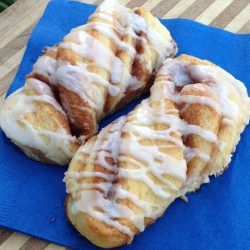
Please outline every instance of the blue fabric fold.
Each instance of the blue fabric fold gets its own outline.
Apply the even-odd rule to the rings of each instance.
[[[175,201],[167,210],[164,216],[154,224],[150,226],[128,246],[123,247],[120,249],[156,249],[250,249],[250,152],[250,130],[248,126],[243,134],[228,170],[218,178],[212,178],[211,183],[202,187],[199,191],[188,196],[190,201],[186,204],[181,200]],[[79,235],[66,219],[64,210],[65,186],[62,180],[66,168],[42,164],[28,158],[0,132],[0,226],[19,231],[73,248],[86,250],[97,248]],[[209,60],[225,69],[245,84],[250,92],[250,35],[238,35],[222,30],[203,25],[193,21],[182,19],[160,20],[169,29],[179,48],[179,53],[185,53]],[[88,17],[96,7],[72,1],[52,0],[48,5],[44,14],[32,34],[17,74],[9,90],[8,95],[24,84],[25,75],[31,71],[32,66],[46,46],[52,46],[60,41],[72,28],[86,23]],[[101,125],[102,127],[121,115],[125,114],[141,100],[138,100],[125,109],[104,120]]]

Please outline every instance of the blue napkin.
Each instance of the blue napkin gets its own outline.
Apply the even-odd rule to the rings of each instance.
[[[189,202],[185,203],[181,200],[175,201],[167,210],[164,216],[154,224],[150,226],[128,246],[123,247],[120,249],[142,249],[146,250],[153,249],[239,249],[250,249],[250,138],[250,128],[247,128],[242,136],[229,168],[220,178],[212,178],[211,184],[205,185],[197,192],[189,196]],[[97,249],[76,231],[65,218],[64,208],[65,186],[62,181],[66,168],[41,164],[28,158],[0,132],[0,226],[19,231],[73,248],[86,250]],[[237,78],[245,83],[250,91],[249,67],[250,63],[250,35],[238,35],[183,19],[162,20],[162,22],[170,31],[178,45],[180,53],[185,53],[210,60],[228,71]],[[52,0],[31,36],[17,75],[9,91],[9,94],[24,84],[25,75],[30,72],[33,64],[37,59],[45,46],[51,46],[57,43],[73,28],[86,22],[89,15],[94,11],[95,7],[77,2],[61,0]],[[128,112],[138,101],[128,108],[105,120],[101,125],[104,126],[117,117]]]

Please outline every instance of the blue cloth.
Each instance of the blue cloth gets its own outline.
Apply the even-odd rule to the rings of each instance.
[[[167,210],[164,216],[155,223],[147,228],[140,236],[136,237],[132,244],[120,249],[142,249],[146,250],[153,249],[237,249],[250,249],[250,138],[250,128],[248,127],[243,134],[228,170],[218,178],[212,178],[211,184],[205,185],[197,192],[189,196],[189,202],[185,203],[181,200],[175,201]],[[73,248],[88,250],[97,248],[82,237],[78,233],[66,220],[64,210],[65,186],[62,180],[66,168],[62,167],[45,165],[28,158],[0,132],[0,226],[19,231]],[[178,45],[180,53],[185,53],[210,60],[228,71],[237,78],[245,83],[250,91],[249,67],[250,63],[250,35],[238,35],[183,19],[161,20],[167,26]],[[95,7],[77,2],[60,0],[52,0],[31,36],[23,59],[16,77],[10,89],[9,94],[24,84],[25,75],[30,72],[33,64],[37,59],[45,46],[51,46],[57,43],[73,28],[86,22],[89,15],[94,11]],[[128,112],[135,104],[131,104],[129,108],[112,116],[103,122],[102,126],[119,116]]]

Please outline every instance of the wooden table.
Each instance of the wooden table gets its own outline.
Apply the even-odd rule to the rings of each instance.
[[[137,0],[133,1],[125,0],[120,0],[120,2],[127,5],[128,7],[143,6],[152,11],[153,14],[163,18],[180,17],[192,19],[200,22],[218,27],[237,33],[250,33],[250,5],[249,0],[151,0]],[[26,47],[26,43],[32,30],[43,12],[49,0],[17,0],[17,2],[0,14],[0,104],[2,103],[6,92],[16,72]],[[23,234],[8,231],[0,228],[0,250],[14,250],[18,249],[27,250],[41,250],[39,249],[53,250],[66,249],[48,242],[32,238]],[[83,2],[92,3],[97,3],[100,1],[91,0]]]

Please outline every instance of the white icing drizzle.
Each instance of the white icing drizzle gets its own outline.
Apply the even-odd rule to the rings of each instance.
[[[96,96],[96,85],[99,86],[101,84],[106,86],[110,96],[116,97],[116,102],[119,102],[128,88],[135,90],[145,86],[145,82],[142,82],[130,73],[124,64],[116,54],[120,51],[125,51],[133,58],[139,60],[143,63],[146,63],[147,69],[151,72],[160,65],[164,58],[175,53],[175,45],[168,31],[166,29],[164,38],[160,33],[155,31],[153,26],[151,28],[144,18],[125,7],[120,5],[117,1],[110,0],[106,0],[98,7],[95,13],[90,16],[87,24],[72,30],[70,34],[65,37],[63,42],[59,46],[63,48],[67,48],[98,66],[108,71],[110,75],[110,79],[97,79],[93,75],[96,73],[90,73],[85,63],[85,71],[76,68],[77,74],[71,74],[71,77],[65,77],[71,79],[75,84],[66,83],[64,77],[66,73],[65,71],[69,71],[65,65],[59,66],[60,73],[56,72],[56,80],[68,89],[76,93],[94,109],[96,110],[99,118],[103,111],[103,107],[105,103],[105,97],[99,96],[99,98],[93,99],[88,97],[92,90]],[[129,35],[136,40],[140,40],[144,47],[149,45],[158,52],[158,57],[157,65],[152,65],[152,61],[144,62],[143,56],[136,53],[135,48],[122,40],[125,35]],[[115,42],[116,48],[114,52],[102,42],[90,35],[91,30],[96,30],[101,34]],[[88,93],[79,92],[79,90],[84,91],[84,86],[76,86],[76,81],[78,85],[82,85],[81,78],[91,79],[87,84]],[[145,37],[139,35],[142,31]],[[73,67],[79,67],[79,63]],[[74,80],[71,78],[78,78]]]
[[[33,70],[32,73],[35,73],[40,75],[48,79],[49,83],[53,85],[56,85],[56,82],[54,78],[54,74],[56,70],[57,63],[56,59],[46,55],[42,55],[33,66]]]
[[[37,79],[33,78],[28,78],[26,80],[24,88],[21,88],[25,91],[27,88],[31,91],[35,91],[35,95],[26,96],[28,100],[29,98],[29,102],[37,101],[44,102],[48,103],[65,116],[67,116],[66,115],[59,103],[56,101],[53,93],[50,87],[45,83]],[[31,106],[33,106],[32,103]]]
[[[175,86],[180,87],[187,85],[193,84],[194,86],[196,85],[192,83],[203,83],[207,85],[213,89],[216,94],[219,101],[218,105],[212,98],[201,96],[181,96],[173,90],[169,92],[172,99],[175,103],[182,103],[193,104],[197,103],[203,105],[209,106],[216,111],[222,116],[222,123],[229,126],[233,126],[237,120],[239,116],[239,108],[236,102],[229,97],[234,93],[237,93],[241,99],[245,110],[249,110],[249,100],[246,89],[243,83],[242,83],[220,68],[215,66],[201,65],[191,65],[185,62],[171,59],[166,59],[163,66],[159,71],[158,76],[168,76],[170,80]],[[248,123],[249,117],[245,117],[245,123]]]
[[[244,84],[237,80],[227,72],[217,66],[199,65],[192,65],[187,62],[169,59],[167,59],[164,63],[163,67],[159,70],[158,76],[162,81],[168,82],[167,96],[177,104],[185,103],[185,105],[181,111],[184,114],[191,104],[205,105],[216,111],[221,117],[221,124],[225,126],[238,126],[237,124],[242,121],[246,125],[249,121],[249,98]],[[205,141],[213,143],[217,150],[223,152],[225,146],[225,142],[221,140],[215,134],[210,131],[205,130],[198,126],[190,125],[183,121],[181,131],[182,137],[191,134],[197,135],[204,139]],[[177,91],[175,87],[183,87],[187,85],[192,85],[193,88],[196,88],[202,92],[206,91],[202,84],[205,84],[211,88],[216,95],[218,102],[207,96],[180,95]],[[185,147],[184,150],[185,159],[187,164],[193,159],[198,157],[207,164],[211,160],[210,156],[196,148]],[[194,183],[204,183],[208,181],[208,176],[212,173],[207,173],[203,176],[197,176],[193,175],[189,177],[180,193],[183,195],[193,187]],[[241,101],[242,115],[239,109],[240,107],[238,103],[231,96],[235,96]],[[227,162],[231,161],[229,156],[229,158]]]
[[[76,138],[70,135],[62,128],[55,131],[50,131],[40,128],[36,128],[25,119],[25,115],[29,114],[35,111],[36,109],[35,103],[43,102],[47,103],[60,112],[65,115],[61,107],[55,99],[49,86],[42,82],[33,78],[31,78],[26,80],[26,87],[32,88],[36,91],[37,95],[26,95],[23,87],[9,96],[5,102],[1,111],[0,119],[1,126],[7,137],[25,146],[40,150],[44,154],[46,158],[50,159],[60,164],[66,164],[73,156],[73,152],[70,151],[68,145],[76,140]],[[43,137],[45,136],[48,140],[44,141]]]
[[[84,164],[97,164],[111,173],[106,173],[95,171],[89,173],[88,171],[72,172],[70,171],[65,174],[65,180],[67,187],[67,191],[75,197],[72,208],[72,213],[84,212],[128,235],[132,238],[134,234],[129,227],[115,220],[117,218],[126,219],[133,223],[139,231],[143,231],[145,227],[144,222],[144,218],[149,218],[156,219],[162,214],[166,206],[158,206],[150,202],[141,199],[117,181],[125,178],[139,181],[145,184],[154,195],[166,201],[171,201],[175,198],[179,188],[177,187],[175,182],[170,181],[164,176],[167,175],[183,183],[186,179],[186,165],[185,160],[178,160],[168,154],[161,152],[161,145],[144,145],[141,141],[145,139],[149,141],[160,140],[165,141],[166,146],[172,143],[176,146],[182,148],[183,146],[182,142],[173,136],[175,132],[179,133],[181,126],[180,120],[176,114],[176,109],[170,109],[169,112],[162,106],[159,110],[152,109],[149,99],[142,102],[135,111],[131,112],[127,117],[121,117],[114,123],[110,125],[100,132],[93,146],[89,146],[86,144],[78,151],[82,154],[90,155],[95,155],[94,160],[91,156],[93,162],[89,162],[87,158],[82,159]],[[136,213],[131,209],[117,202],[117,200],[125,200],[129,200],[142,211]],[[97,183],[84,183],[84,178],[89,178],[91,177],[98,177],[104,180]],[[156,124],[164,124],[169,127],[164,130],[157,130],[150,128]],[[130,162],[134,168],[125,168],[126,162]],[[124,136],[121,137],[121,133],[128,133],[130,137]],[[106,158],[111,158],[113,163],[108,162]],[[157,179],[159,183],[155,182],[150,175]],[[74,192],[80,192],[79,196]],[[110,192],[112,197],[109,196]]]
[[[210,156],[207,154],[202,152],[198,149],[194,148],[186,147],[184,149],[184,154],[186,162],[188,163],[193,159],[197,157],[204,161],[204,162],[208,162],[210,160]]]
[[[94,218],[105,223],[106,224],[115,228],[121,232],[128,235],[132,238],[133,237],[133,233],[130,228],[114,220],[114,218],[119,218],[122,214],[122,218],[131,219],[133,216],[133,212],[127,207],[114,202],[108,199],[105,199],[102,193],[98,191],[94,190],[83,190],[80,194],[80,199],[74,202],[72,206],[72,213],[79,213],[79,206],[81,209],[81,211],[90,215]],[[96,210],[97,208],[100,209],[101,207],[101,211]]]
[[[216,111],[222,118],[222,123],[227,126],[235,126],[235,122],[239,119],[240,111],[238,106],[230,97],[235,90],[243,101],[244,109],[249,109],[249,99],[244,85],[218,67],[202,65],[193,65],[168,58],[159,72],[157,77],[165,77],[160,81],[156,82],[151,91],[151,97],[143,102],[132,112],[126,117],[121,118],[100,132],[95,142],[91,147],[86,144],[79,151],[87,155],[83,162],[85,165],[97,164],[110,173],[95,171],[66,172],[65,180],[67,187],[67,192],[72,194],[73,198],[72,213],[84,212],[128,235],[132,238],[134,234],[130,227],[123,224],[118,219],[127,219],[140,231],[144,230],[144,218],[150,218],[155,219],[161,215],[164,209],[141,199],[136,195],[126,189],[122,184],[123,179],[135,180],[146,185],[155,196],[162,199],[171,200],[175,198],[173,194],[178,191],[178,186],[164,177],[167,175],[183,183],[186,181],[186,164],[196,157],[205,162],[209,162],[210,156],[196,148],[184,147],[183,142],[172,135],[196,135],[220,148],[224,145],[224,141],[219,141],[216,134],[199,126],[186,123],[178,118],[178,110],[173,109],[166,111],[162,105],[157,111],[151,107],[151,102],[162,102],[167,98],[177,104],[184,103],[188,105],[193,104],[205,105]],[[135,49],[124,42],[120,38],[128,33],[145,42],[144,38],[138,38],[138,33],[143,32],[152,46],[159,53],[158,66],[167,54],[171,54],[173,50],[171,41],[167,41],[153,29],[149,28],[145,19],[121,6],[115,1],[105,1],[89,19],[98,18],[106,23],[96,21],[76,29],[68,35],[60,46],[71,50],[94,63],[98,66],[107,70],[110,74],[110,82],[88,71],[87,64],[79,62],[75,67],[62,62],[56,74],[60,84],[78,94],[92,107],[97,109],[101,114],[104,103],[101,93],[97,90],[99,85],[106,86],[110,95],[115,96],[129,86],[133,89],[139,88],[142,84],[136,79],[132,79],[130,73],[125,70],[122,62],[115,54],[102,43],[87,33],[93,29],[110,38],[115,42],[119,50],[128,52],[131,57],[135,56]],[[212,88],[217,96],[218,102],[209,97],[202,96],[180,95],[176,92],[176,88],[195,83],[202,83]],[[154,143],[157,140],[170,143],[165,147],[178,147],[183,149],[185,160],[178,160],[160,150],[161,146]],[[130,208],[116,201],[129,199],[135,205],[144,212],[136,213]],[[167,129],[157,130],[153,128],[156,123],[166,125]],[[101,178],[99,183],[84,182],[84,180],[91,180],[91,178]],[[126,162],[135,168],[124,168]],[[194,178],[187,181],[187,183],[198,181]],[[207,181],[208,176],[197,177]],[[146,140],[152,142],[148,145],[143,143]],[[157,183],[153,180],[152,175],[157,179]],[[244,121],[248,123],[249,115]],[[78,191],[79,197],[73,195]],[[117,21],[112,17],[116,15]],[[77,156],[80,160],[83,156]],[[107,157],[113,161],[107,161]],[[196,86],[203,91],[202,87]],[[88,91],[91,87],[93,92]]]
[[[203,78],[203,81],[209,81],[208,84],[215,92],[220,103],[223,118],[224,116],[233,120],[236,120],[239,114],[239,109],[236,103],[232,100],[231,101],[230,94],[231,94],[236,91],[235,90],[234,85],[230,82],[218,72],[216,68],[214,67],[202,65],[197,65],[196,67],[192,67],[190,71],[192,78],[197,79],[198,81]]]
[[[109,85],[109,83],[98,75],[93,73],[90,73],[87,69],[86,64],[80,62],[75,66],[65,63],[64,66],[61,62],[61,66],[56,70],[55,76],[57,80],[62,86],[80,96],[83,100],[87,102],[89,106],[96,109],[99,115],[102,113],[104,102],[101,90],[100,91],[99,85]],[[97,84],[92,84],[94,82]],[[88,91],[90,89],[93,91]]]
[[[105,69],[111,73],[111,75],[113,74],[114,66],[117,67],[122,67],[122,63],[120,59],[111,51],[113,50],[109,50],[106,45],[101,42],[97,39],[90,35],[84,31],[78,30],[80,31],[74,32],[76,37],[77,35],[80,43],[79,44],[71,42],[64,42],[59,46],[61,47],[70,49],[85,58],[92,61],[93,62],[98,66]],[[74,41],[72,37],[70,38]],[[122,70],[117,69],[120,71]]]
[[[168,59],[157,76],[165,78],[157,81],[151,89],[151,95],[149,99],[145,100],[133,111],[126,118],[122,117],[113,125],[106,128],[99,134],[93,147],[84,146],[80,152],[88,155],[96,155],[94,160],[83,159],[88,164],[96,163],[111,173],[106,173],[95,171],[91,172],[85,171],[80,172],[66,173],[65,178],[68,192],[74,196],[75,192],[80,192],[80,197],[74,199],[72,213],[84,212],[128,235],[132,238],[134,234],[129,227],[115,219],[127,219],[140,231],[144,230],[144,218],[150,218],[155,219],[161,215],[165,208],[156,206],[149,202],[141,199],[136,195],[126,189],[122,184],[123,179],[133,180],[144,183],[152,193],[160,199],[171,200],[175,198],[174,193],[184,194],[188,190],[188,186],[195,182],[200,182],[200,177],[204,183],[209,180],[208,175],[200,176],[194,176],[186,181],[186,166],[193,158],[199,158],[206,163],[210,161],[210,156],[196,148],[185,147],[181,140],[177,139],[174,135],[184,136],[195,135],[199,136],[208,142],[212,143],[218,147],[223,146],[224,142],[219,141],[216,134],[199,126],[190,124],[178,118],[178,110],[172,109],[166,111],[162,105],[155,110],[150,105],[155,102],[163,104],[164,100],[169,99],[176,103],[196,104],[208,106],[222,116],[222,123],[229,126],[234,126],[234,122],[237,117],[236,105],[231,105],[225,110],[224,105],[227,105],[231,87],[212,87],[216,94],[220,91],[225,91],[218,96],[219,104],[211,98],[202,96],[181,95],[177,93],[175,87],[182,87],[193,82],[204,83],[209,86],[222,84],[223,81],[217,82],[210,77],[201,75],[200,68],[193,69],[198,65],[188,65]],[[172,156],[162,152],[160,147],[164,147],[164,142],[168,143],[165,147],[178,147],[183,149],[185,160],[177,160]],[[117,200],[126,200],[130,200],[134,205],[141,209],[141,213],[135,213],[132,209],[117,202]],[[179,190],[175,184],[167,179],[166,175],[185,183],[184,189]],[[81,183],[86,178],[97,178],[103,179],[98,183]],[[165,125],[165,129],[159,130],[153,129],[155,124]],[[193,86],[203,91],[207,91],[201,85]],[[153,141],[162,141],[161,145],[155,145]],[[244,95],[244,90],[239,87],[241,95]],[[112,158],[112,163],[108,162],[106,158]],[[129,163],[130,168],[122,167]],[[236,112],[234,115],[229,115],[230,112]],[[152,177],[158,180],[157,184]],[[153,143],[144,144],[145,141]]]
[[[222,124],[229,126],[234,126],[234,121],[232,119],[226,118],[224,117],[221,122],[222,122]]]
[[[218,113],[220,114],[221,112],[221,108],[219,104],[211,98],[203,96],[184,95],[175,95],[172,99],[174,102],[180,104],[180,103],[193,104],[195,103],[196,104],[208,106],[210,107]]]
[[[111,24],[104,23],[98,22],[88,22],[83,28],[83,29],[90,30],[96,30],[102,34],[103,35],[113,40],[114,40],[120,51],[125,51],[132,57],[136,56],[136,53],[135,48],[128,44],[122,41],[115,31],[116,31],[122,36],[126,35],[126,31],[124,32],[119,29],[117,29],[114,31],[115,26]],[[125,30],[130,30],[128,29],[127,29]]]
[[[108,181],[112,181],[114,177],[112,174],[107,174],[100,172],[90,172],[84,171],[86,172],[77,173],[79,172],[69,172],[68,177],[71,178],[75,178],[73,179],[78,180],[85,177],[99,177],[104,179]]]
[[[217,141],[217,135],[212,132],[208,130],[206,130],[202,128],[201,127],[196,125],[188,124],[184,121],[182,121],[182,131],[181,129],[182,136],[186,136],[191,134],[200,136],[200,137],[209,142],[216,143]]]
[[[219,112],[220,108],[216,102],[212,99],[207,97],[207,98],[200,96],[195,96],[181,95],[175,92],[173,82],[165,81],[157,81],[153,86],[151,89],[151,98],[155,99],[160,98],[164,98],[164,95],[165,96],[174,102],[179,104],[180,103],[184,102],[189,104],[193,104],[197,103],[203,105],[207,105],[214,109],[215,110]],[[189,124],[183,120],[177,122],[179,122],[179,123],[181,135],[185,137],[186,136],[191,134],[200,136],[200,137],[209,142],[216,143],[217,141],[217,135],[210,131],[202,128],[200,126]],[[167,117],[166,120],[168,120],[170,124],[174,124],[174,120]],[[162,72],[166,73],[168,72],[164,72],[164,67],[166,67],[167,66],[163,66],[163,70],[161,69],[159,74],[162,75]],[[185,78],[179,78],[182,79],[187,79]],[[173,77],[175,76],[174,74]]]

